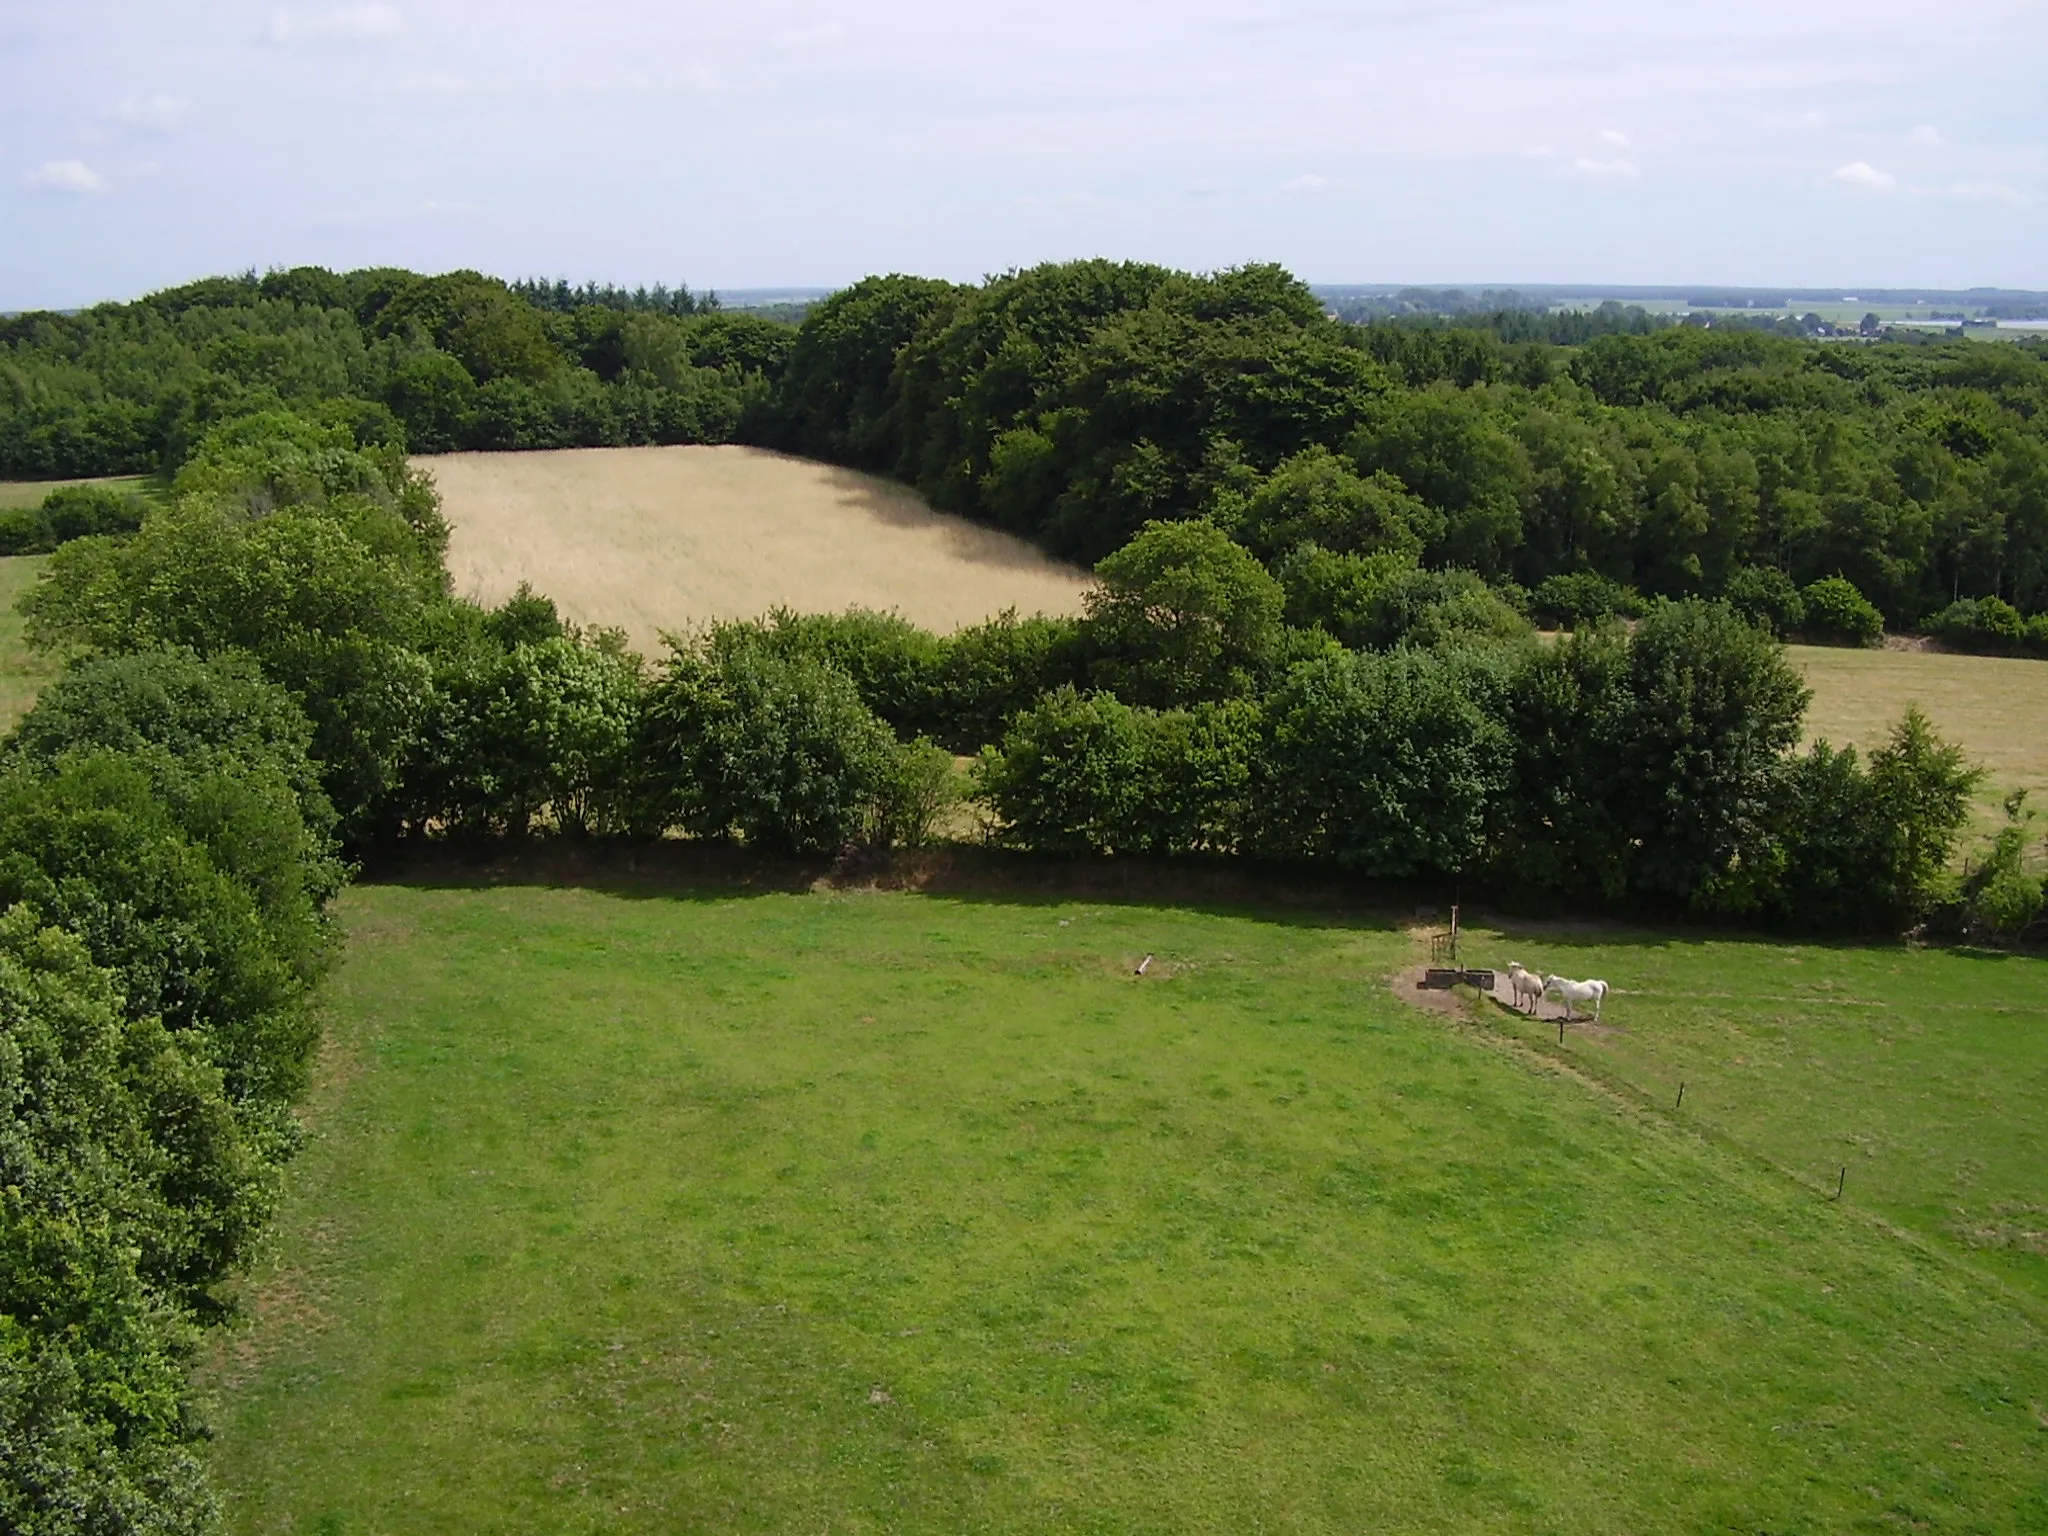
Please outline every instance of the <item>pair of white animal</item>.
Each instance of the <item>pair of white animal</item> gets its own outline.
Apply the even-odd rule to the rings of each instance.
[[[1527,998],[1531,1012],[1541,998],[1555,994],[1564,1004],[1566,1021],[1576,1019],[1576,1008],[1591,1004],[1593,1021],[1598,1022],[1609,986],[1604,980],[1573,981],[1554,974],[1539,977],[1516,961],[1510,961],[1507,970],[1510,986],[1518,1006]]]

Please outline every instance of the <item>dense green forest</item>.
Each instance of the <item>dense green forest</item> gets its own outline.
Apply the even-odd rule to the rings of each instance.
[[[1251,267],[1205,276],[1099,261],[1038,267],[969,286],[899,276],[871,278],[820,303],[797,328],[715,307],[686,288],[645,290],[309,269],[203,282],[72,316],[30,313],[0,323],[0,474],[30,478],[175,468],[209,425],[279,403],[415,451],[669,442],[756,442],[883,471],[915,483],[936,505],[1012,529],[1059,553],[1093,562],[1152,520],[1208,517],[1272,564],[1387,555],[1475,571],[1525,608],[1557,576],[1537,615],[1557,622],[1628,608],[1638,597],[1743,594],[1754,612],[1798,624],[1771,571],[1799,587],[1843,577],[1899,628],[1927,626],[1959,600],[1990,600],[1989,618],[1959,609],[1948,627],[1998,636],[2048,606],[2048,353],[2040,343],[1802,341],[1753,329],[1660,324],[1638,312],[1547,316],[1526,311],[1358,326],[1330,320],[1307,288],[1277,268]]]

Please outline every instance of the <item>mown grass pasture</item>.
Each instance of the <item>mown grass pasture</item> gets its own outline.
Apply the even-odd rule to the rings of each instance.
[[[24,620],[17,606],[22,595],[32,587],[48,556],[0,557],[0,729],[11,727],[33,704],[43,685],[60,670],[60,664],[52,657],[29,648],[24,639]]]
[[[344,898],[349,953],[328,997],[328,1043],[273,1252],[205,1366],[216,1474],[237,1531],[794,1530],[2037,1531],[2048,1519],[2048,1303],[1979,1250],[1899,1229],[1864,1170],[1834,1204],[1771,1138],[1775,1111],[1715,1124],[1608,1083],[1581,1039],[1559,1060],[1500,1024],[1415,1010],[1387,982],[1419,949],[1398,927],[1339,917],[870,893],[652,895],[558,888],[370,886]],[[1968,1003],[1942,1027],[1974,1031],[2023,989],[2044,996],[2040,962],[1754,946],[1757,955],[1626,945],[1611,952],[1630,1037],[1708,1031],[1710,1010],[1650,1004],[1658,988],[1723,976],[1718,1009],[1810,996],[1817,1091],[1887,1092],[1832,1021],[1825,978]],[[1975,1106],[1942,1155],[1982,1160],[1984,1197],[2026,1179],[2039,1084]],[[1914,1070],[1931,1092],[1969,1098],[1949,1077],[1974,1057],[1926,1050]],[[1980,1067],[2026,1048],[2012,1028],[1986,1037]],[[1796,954],[1813,986],[1786,984]]]
[[[159,497],[162,493],[162,482],[152,476],[83,477],[46,481],[0,481],[0,508],[38,506],[52,490],[65,485],[98,485],[151,497]]]
[[[2003,951],[1780,943],[1666,933],[1559,932],[1469,933],[1468,948],[1545,971],[1612,978],[1622,990],[1606,1003],[1602,1027],[1568,1026],[1559,1049],[1554,1001],[1530,1018],[1491,1008],[1482,1017],[1517,1041],[1767,1160],[1793,1178],[1848,1198],[1932,1243],[1967,1256],[2048,1304],[2048,1147],[2036,1130],[2048,1113],[2048,963]]]

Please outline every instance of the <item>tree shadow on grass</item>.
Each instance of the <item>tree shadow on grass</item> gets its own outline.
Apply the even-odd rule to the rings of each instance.
[[[1440,919],[1449,903],[1421,888],[1229,859],[1064,859],[954,845],[837,859],[779,857],[727,843],[677,839],[657,840],[539,838],[521,841],[408,843],[373,850],[363,857],[359,883],[448,890],[529,887],[584,889],[632,900],[724,901],[752,896],[893,891],[988,905],[1049,906],[1076,903],[1160,907],[1231,915],[1302,927],[1392,928]]]
[[[408,842],[373,850],[364,856],[361,882],[438,889],[537,887],[585,889],[628,899],[727,901],[738,897],[871,891],[926,895],[964,902],[1017,906],[1049,906],[1077,902],[1175,908],[1295,926],[1443,930],[1460,892],[1456,885],[1384,881],[1233,857],[1067,859],[958,844],[834,858],[781,856],[713,840],[540,837],[520,840]],[[1841,951],[1906,950],[1904,939],[1781,933],[1640,914],[1625,918],[1592,910],[1541,918],[1505,910],[1466,887],[1462,926],[1503,950],[1515,943],[1568,952],[1732,943]],[[1945,952],[1997,964],[2040,957],[2038,953],[1956,944]]]

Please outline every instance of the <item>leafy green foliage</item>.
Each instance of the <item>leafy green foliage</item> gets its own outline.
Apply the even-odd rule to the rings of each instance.
[[[1046,696],[1011,722],[999,750],[986,748],[975,767],[976,790],[1000,818],[1006,836],[1016,844],[1039,852],[1067,856],[1141,851],[1144,845],[1140,824],[1146,790],[1144,713],[1106,693],[1084,694],[1066,686]]]
[[[1634,845],[1630,885],[1647,895],[1680,902],[1759,842],[1776,764],[1796,742],[1808,693],[1776,643],[1722,604],[1690,602],[1660,604],[1645,616],[1628,646],[1629,706],[1615,745],[1617,771],[1610,799],[1622,829]]]
[[[1939,742],[1925,717],[1914,708],[1862,768],[1853,749],[1837,751],[1824,742],[1785,763],[1773,792],[1767,839],[1725,876],[1707,882],[1700,904],[1807,931],[1897,933],[1925,916],[1938,897],[1958,835],[1970,817],[1970,796],[1982,774],[1965,766],[1959,749]]]
[[[1163,706],[1245,695],[1256,688],[1278,638],[1284,600],[1281,587],[1250,553],[1209,523],[1154,523],[1095,568],[1100,583],[1087,594],[1086,632],[1095,677],[1127,701]]]
[[[1787,574],[1773,567],[1746,566],[1732,573],[1727,583],[1725,599],[1738,613],[1780,638],[1800,630],[1805,623],[1805,605],[1799,590]]]
[[[1800,595],[1804,616],[1801,623],[1801,633],[1810,638],[1862,646],[1876,644],[1883,634],[1883,616],[1850,581],[1840,576],[1830,576],[1815,582],[1805,588]]]
[[[1458,872],[1482,861],[1489,810],[1508,780],[1514,747],[1503,725],[1483,708],[1456,658],[1405,649],[1384,655],[1357,653],[1301,663],[1266,700],[1267,732],[1253,795],[1261,851],[1286,859],[1325,860],[1368,875],[1401,878],[1429,871]]]
[[[45,645],[77,644],[113,652],[184,646],[207,658],[238,652],[254,658],[265,676],[298,697],[313,722],[313,753],[325,768],[325,786],[351,836],[380,826],[427,702],[429,668],[414,650],[443,577],[398,513],[352,497],[321,507],[288,506],[256,519],[200,495],[189,495],[149,518],[141,533],[126,541],[79,540],[53,555],[49,577],[26,602],[32,640]]]
[[[140,527],[147,503],[133,492],[92,485],[60,486],[47,494],[40,506],[0,509],[0,555],[44,554],[75,538],[133,532]]]
[[[706,647],[679,647],[645,701],[638,744],[642,823],[650,830],[676,826],[702,837],[738,836],[767,851],[793,854],[831,852],[872,838],[901,790],[900,747],[843,672],[805,656],[787,657],[753,646],[738,646],[722,656]]]
[[[633,822],[629,780],[643,688],[638,657],[559,634],[500,647],[482,646],[460,653],[440,669],[402,792],[412,826],[462,833],[526,836],[541,817],[568,834],[624,831]]]
[[[203,1228],[211,1188],[157,1129],[167,1126],[186,1141],[229,1140],[218,1075],[184,1053],[155,1021],[126,1018],[110,979],[93,967],[80,943],[16,905],[0,916],[0,1223],[0,1525],[24,1536],[68,1536],[87,1531],[129,1531],[159,1536],[196,1536],[211,1528],[216,1506],[201,1472],[184,1403],[185,1330],[145,1279],[188,1281],[195,1226]]]
[[[1597,572],[1582,571],[1548,576],[1533,592],[1531,604],[1534,619],[1546,628],[1571,629],[1621,616],[1633,616],[1641,612],[1641,603],[1635,593]]]

